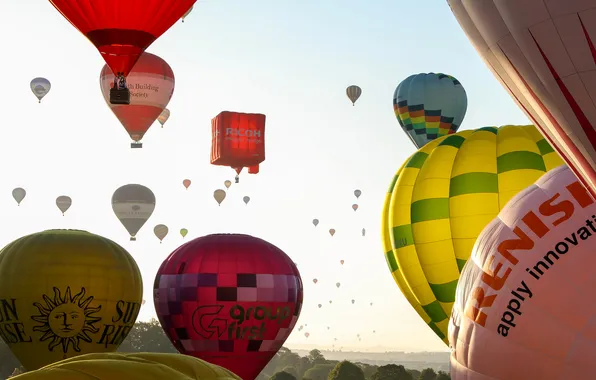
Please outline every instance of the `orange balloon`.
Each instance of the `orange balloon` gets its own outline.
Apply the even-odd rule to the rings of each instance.
[[[183,181],[183,185],[187,190],[191,184],[191,180],[188,179],[184,179]]]

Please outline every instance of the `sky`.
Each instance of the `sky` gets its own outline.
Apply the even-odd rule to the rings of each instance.
[[[306,325],[302,331],[295,329],[285,346],[300,348],[339,348],[363,351],[447,351],[447,347],[431,331],[402,296],[385,262],[380,234],[380,222],[385,193],[396,170],[416,150],[395,119],[391,102],[396,85],[411,74],[440,71],[454,76],[462,83],[468,95],[468,110],[460,130],[529,122],[484,64],[457,23],[444,0],[199,0],[184,23],[178,22],[146,50],[165,59],[175,72],[176,87],[168,107],[172,114],[163,129],[156,121],[143,139],[143,149],[130,149],[130,138],[103,99],[98,76],[105,62],[93,45],[56,11],[47,0],[4,0],[0,2],[3,89],[0,93],[2,112],[0,203],[2,226],[1,247],[22,236],[47,229],[70,228],[86,230],[114,240],[130,252],[143,274],[145,303],[137,319],[145,321],[155,316],[152,285],[161,261],[186,240],[213,233],[245,233],[265,239],[283,249],[298,265],[304,284],[304,304],[298,325]],[[257,175],[242,174],[239,184],[233,184],[220,208],[213,198],[213,191],[235,176],[233,169],[210,165],[211,119],[223,110],[266,114],[266,159]],[[113,213],[110,202],[114,190],[127,183],[139,183],[151,188],[158,201],[154,212],[134,243]],[[53,85],[40,105],[28,86],[33,77],[47,77]],[[364,91],[354,107],[345,95],[345,88],[355,83]],[[63,217],[54,201],[60,194],[72,197],[73,205]],[[165,223],[171,231],[161,245],[153,233],[153,226]],[[10,195],[14,187],[26,188],[27,196],[19,208]],[[183,227],[190,231],[184,240],[177,232]],[[181,183],[186,177],[193,182],[187,191]],[[247,206],[241,200],[246,194],[252,199]],[[311,222],[314,217],[321,221],[316,229]],[[327,231],[332,227],[338,232],[332,238]],[[363,190],[357,201],[352,191]],[[354,213],[352,203],[360,204]]]

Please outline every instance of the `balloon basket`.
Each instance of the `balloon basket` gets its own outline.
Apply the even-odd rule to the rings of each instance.
[[[131,235],[130,240],[131,241],[136,241],[136,237],[132,237]]]
[[[142,148],[143,144],[139,142],[134,142],[132,143],[131,144],[131,148],[134,149]]]
[[[110,91],[110,103],[116,105],[129,105],[130,103],[130,92],[128,88],[116,89],[118,88],[111,88]]]

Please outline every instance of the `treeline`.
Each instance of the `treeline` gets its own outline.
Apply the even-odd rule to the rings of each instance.
[[[302,357],[283,346],[276,355],[264,369],[256,380],[450,380],[450,376],[443,371],[436,372],[431,368],[427,368],[421,371],[406,369],[401,365],[392,364],[379,366],[356,362],[328,360],[317,349],[310,351],[308,356]]]
[[[342,361],[326,360],[319,350],[311,350],[308,356],[301,357],[283,346],[260,374],[257,380],[397,380],[450,380],[449,376],[443,372],[436,373],[433,369],[429,368],[420,371],[406,369],[402,366],[393,364],[380,366]],[[152,352],[173,353],[177,352],[163,331],[158,321],[153,319],[148,322],[137,322],[117,351],[121,352]],[[0,340],[0,379],[7,379],[20,364],[5,343]]]

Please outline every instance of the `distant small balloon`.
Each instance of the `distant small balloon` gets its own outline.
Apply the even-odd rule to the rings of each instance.
[[[169,118],[170,116],[170,111],[166,108],[164,108],[160,115],[159,115],[157,119],[159,123],[160,123],[162,128]]]
[[[358,204],[354,204],[353,203],[352,208],[354,211],[358,210],[359,207]]]
[[[224,186],[225,184],[226,189],[229,189],[232,184],[233,183],[229,180],[225,180],[227,181],[224,181]]]
[[[58,196],[56,200],[56,204],[57,206],[64,216],[64,213],[70,208],[72,204],[72,200],[70,197],[66,196]]]
[[[340,264],[343,265],[344,264],[344,260],[340,260]]]
[[[226,197],[226,193],[225,191],[221,189],[218,189],[214,191],[214,198],[218,203],[220,205]]]
[[[315,284],[318,282],[318,279],[314,278],[313,281]]]
[[[337,289],[338,288],[339,288],[341,284],[338,282],[336,284]]]
[[[354,304],[355,302],[354,298],[353,300],[352,298],[351,303]]]
[[[313,220],[312,222],[315,227],[319,224],[319,220],[317,219],[313,219]]]
[[[306,338],[307,338],[311,335],[307,332],[304,334]]]
[[[362,193],[361,190],[357,189],[355,191],[354,189],[354,194],[356,197],[358,199]]]
[[[370,306],[373,306],[373,303],[371,301]]]
[[[336,231],[335,229],[330,229],[329,232],[331,236],[335,236],[334,235]]]
[[[180,231],[180,234],[184,239],[188,233],[188,229],[184,228],[183,227]]]
[[[244,195],[243,200],[246,205],[249,203],[250,199],[250,197],[249,196],[245,196]]]
[[[183,185],[187,190],[191,184],[191,180],[189,179],[184,179],[183,181]]]
[[[20,206],[21,201],[22,202],[26,195],[26,193],[25,189],[18,187],[20,188],[17,188],[13,189],[12,194],[13,197],[19,206]]]
[[[362,236],[365,236],[366,235],[366,231],[365,228],[362,228]]]
[[[329,304],[332,304],[332,300],[329,300]]]
[[[38,77],[33,79],[30,83],[30,87],[35,96],[37,97],[40,103],[43,98],[48,94],[51,88],[51,83],[46,78]]]
[[[160,244],[163,240],[167,235],[169,231],[168,227],[167,226],[162,224],[159,224],[154,227],[154,233],[156,237],[160,240]]]
[[[318,307],[321,308],[322,306],[322,304],[318,304]]]

